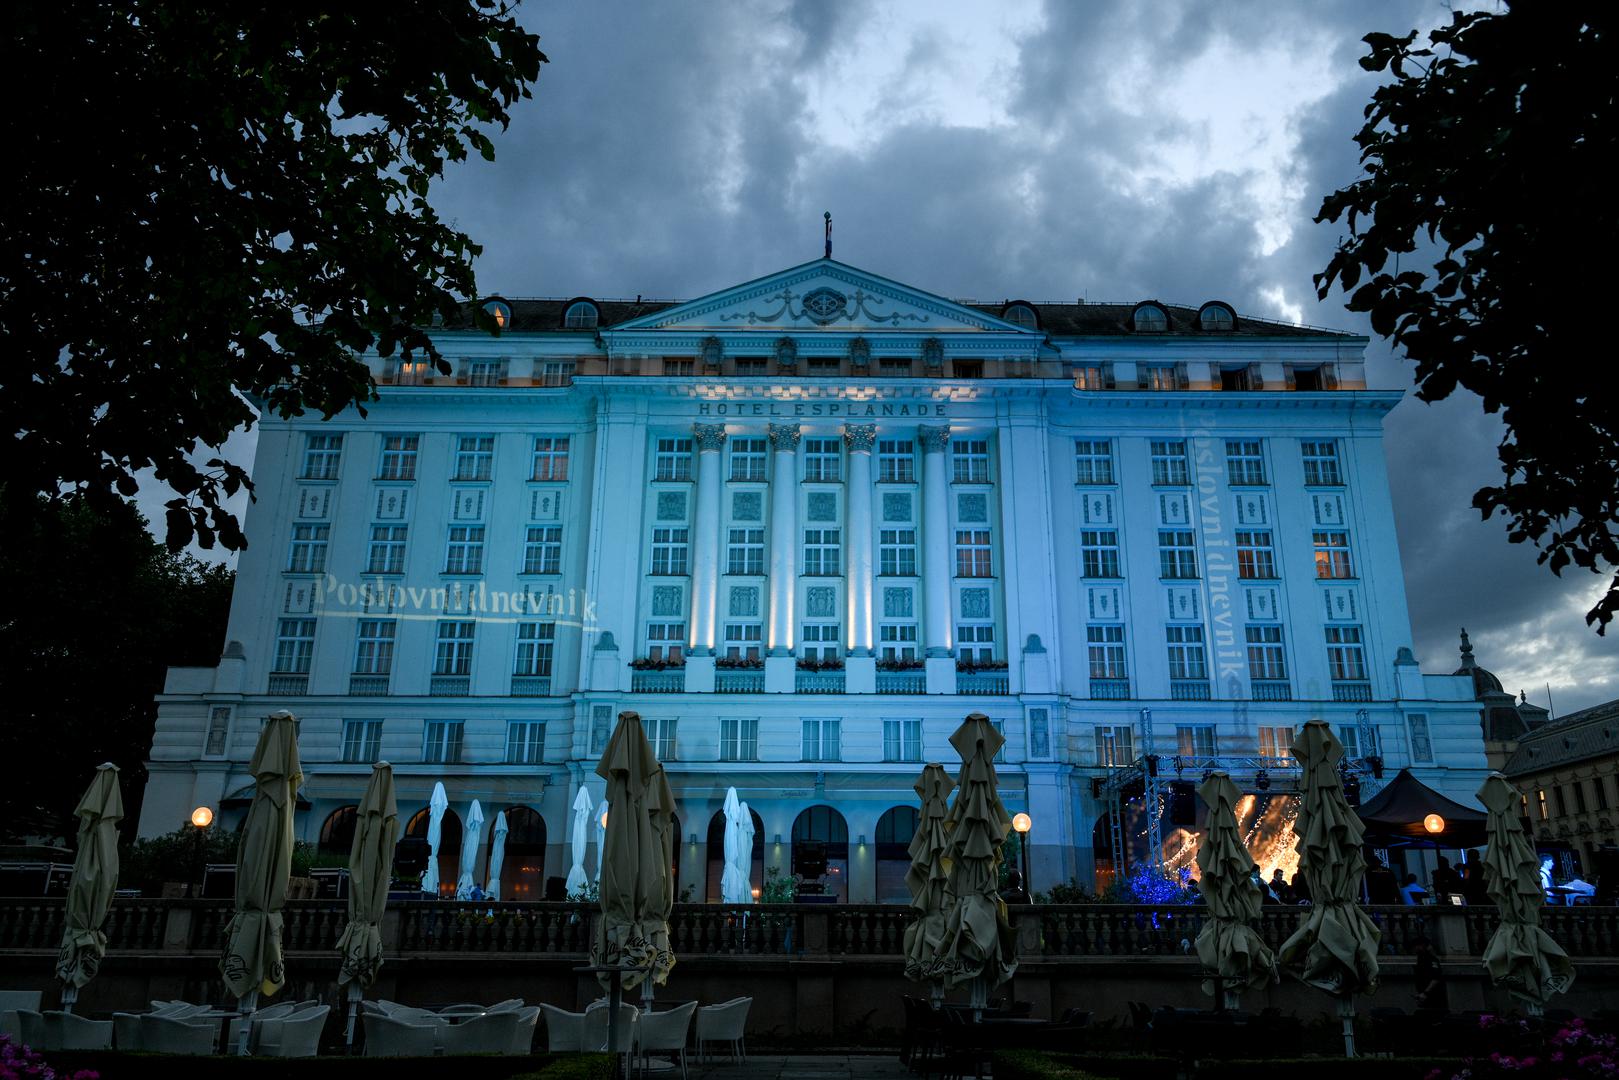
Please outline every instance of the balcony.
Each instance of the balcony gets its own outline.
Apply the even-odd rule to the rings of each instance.
[[[470,696],[470,676],[462,675],[431,675],[428,695],[439,697],[451,697]]]
[[[889,671],[877,670],[876,675],[876,692],[880,694],[926,694],[926,676],[922,670],[911,670]]]
[[[800,670],[795,673],[795,692],[802,694],[841,694],[845,692],[845,672],[841,670],[821,671],[808,671]]]
[[[1253,701],[1292,701],[1291,684],[1284,680],[1256,680],[1251,683],[1252,690],[1251,695]]]
[[[1368,682],[1333,682],[1333,700],[1337,702],[1369,702],[1373,700],[1372,690]]]
[[[764,674],[760,669],[721,669],[715,671],[715,693],[764,693]]]
[[[1209,683],[1202,680],[1171,680],[1171,699],[1178,701],[1195,701],[1210,700],[1211,695]]]
[[[308,674],[270,674],[268,682],[267,693],[271,695],[302,695],[308,693]]]
[[[684,670],[678,668],[664,671],[650,670],[632,672],[632,692],[641,693],[683,693],[685,678]]]
[[[513,674],[511,682],[510,697],[546,697],[551,695],[551,680],[549,676]]]
[[[390,676],[386,674],[353,674],[350,679],[348,692],[350,696],[385,696],[389,693]]]
[[[963,695],[1003,695],[1009,693],[1009,677],[1007,671],[986,671],[966,672],[958,671],[956,678],[957,693]]]
[[[1098,679],[1092,678],[1089,683],[1091,700],[1128,700],[1130,696],[1130,685],[1128,679]]]

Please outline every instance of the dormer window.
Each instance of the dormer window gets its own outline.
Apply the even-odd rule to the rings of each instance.
[[[1035,331],[1039,329],[1038,318],[1032,306],[1021,302],[1009,303],[1003,310],[1001,317],[1005,320],[1028,330]]]
[[[497,328],[503,330],[510,327],[512,318],[512,312],[509,304],[501,300],[490,300],[483,305],[483,309],[494,321]]]
[[[599,310],[593,302],[586,300],[576,300],[567,307],[564,317],[564,328],[569,329],[595,329],[599,324]]]
[[[1137,332],[1166,332],[1168,328],[1168,318],[1164,308],[1154,303],[1144,303],[1137,306],[1132,316],[1132,329]]]
[[[1199,312],[1199,327],[1206,332],[1229,332],[1235,330],[1236,320],[1234,311],[1226,304],[1219,302],[1211,302],[1204,305]]]

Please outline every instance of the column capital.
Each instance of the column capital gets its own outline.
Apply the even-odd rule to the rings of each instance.
[[[924,453],[941,452],[947,448],[950,434],[950,429],[948,425],[929,426],[925,425],[918,427],[919,436],[923,445]]]
[[[767,433],[773,451],[785,451],[792,452],[797,450],[801,436],[800,426],[796,424],[773,424],[768,424]]]
[[[727,436],[724,425],[695,423],[692,428],[698,451],[718,451],[722,449]]]
[[[876,435],[876,424],[847,424],[843,430],[843,437],[850,452],[870,452],[873,448]]]

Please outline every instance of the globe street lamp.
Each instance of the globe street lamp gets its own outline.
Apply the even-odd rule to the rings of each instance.
[[[1028,837],[1032,827],[1032,819],[1028,813],[1020,812],[1013,817],[1012,825],[1015,831],[1019,834],[1022,863],[1023,891],[1032,896],[1029,869]]]

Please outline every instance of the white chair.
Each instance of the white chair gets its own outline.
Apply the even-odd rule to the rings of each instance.
[[[448,1017],[479,1016],[489,1011],[485,1006],[467,1003],[447,1006],[436,1010],[436,1015]]]
[[[705,1044],[709,1042],[729,1043],[732,1059],[745,1063],[745,1032],[747,1015],[751,1006],[752,997],[742,997],[720,1004],[698,1008],[696,1016],[696,1042],[700,1061],[705,1060]]]
[[[633,1052],[640,1014],[638,1008],[633,1004],[626,1002],[620,1004],[616,1031],[617,1045],[608,1046],[610,1008],[604,1001],[592,1003],[586,1010],[584,1017],[583,1046],[588,1052]]]
[[[681,1066],[682,1080],[686,1079],[686,1044],[696,1006],[696,1002],[687,1002],[673,1009],[643,1015],[638,1023],[637,1048],[643,1073],[647,1072],[649,1055],[654,1054],[667,1054]]]
[[[44,1035],[42,1014],[36,1010],[18,1009],[11,1012],[15,1017],[20,1040],[25,1044],[36,1050],[41,1049]]]
[[[452,1025],[441,1032],[441,1044],[445,1055],[476,1054],[504,1054],[509,1051],[517,1028],[518,1018],[515,1012],[502,1012],[471,1017],[458,1024]]]
[[[439,1025],[398,1019],[391,1016],[368,1013],[362,1017],[365,1035],[364,1055],[370,1057],[431,1057],[438,1049]]]
[[[330,1006],[318,1006],[298,1008],[290,1015],[265,1021],[262,1026],[255,1024],[256,1045],[253,1052],[263,1056],[287,1058],[317,1056],[320,1038],[330,1012]]]
[[[140,1020],[144,1014],[123,1012],[115,1012],[111,1015],[114,1026],[114,1048],[123,1051],[138,1051],[144,1048],[140,1036]]]
[[[0,1010],[0,1033],[19,1043],[26,1043],[22,1031],[22,1025],[18,1009],[10,1009]]]
[[[283,1002],[256,1010],[251,1014],[248,1047],[250,1053],[256,1053],[262,1024],[267,1021],[277,1020],[291,1015],[299,1008],[301,1003]],[[231,1020],[228,1026],[225,1047],[229,1050],[239,1045],[241,1026],[246,1018],[239,1017]],[[185,1018],[182,1013],[178,1018]]]
[[[139,1037],[143,1050],[150,1052],[202,1056],[215,1054],[219,1026],[216,1022],[147,1014],[141,1017],[139,1023]]]
[[[510,1049],[506,1052],[512,1055],[525,1056],[532,1053],[537,1023],[541,1008],[537,1006],[527,1006],[514,1011],[518,1019]]]
[[[0,1012],[14,1012],[20,1010],[39,1011],[42,999],[42,992],[34,991],[0,990]]]
[[[64,1050],[102,1050],[111,1048],[113,1036],[113,1025],[111,1021],[96,1021],[67,1012],[53,1010],[40,1013],[43,1021],[43,1049],[51,1051]]]
[[[548,1051],[553,1053],[582,1051],[584,1047],[584,1030],[585,1014],[570,1012],[548,1004],[541,1004],[538,1009],[545,1018]]]
[[[526,1002],[521,998],[510,998],[484,1008],[487,1013],[515,1012],[524,1008]]]
[[[153,1008],[151,1015],[167,1016],[174,1018],[184,1018],[202,1014],[210,1011],[210,1006],[203,1004],[195,1004],[177,1000],[165,1002],[153,1002]]]

